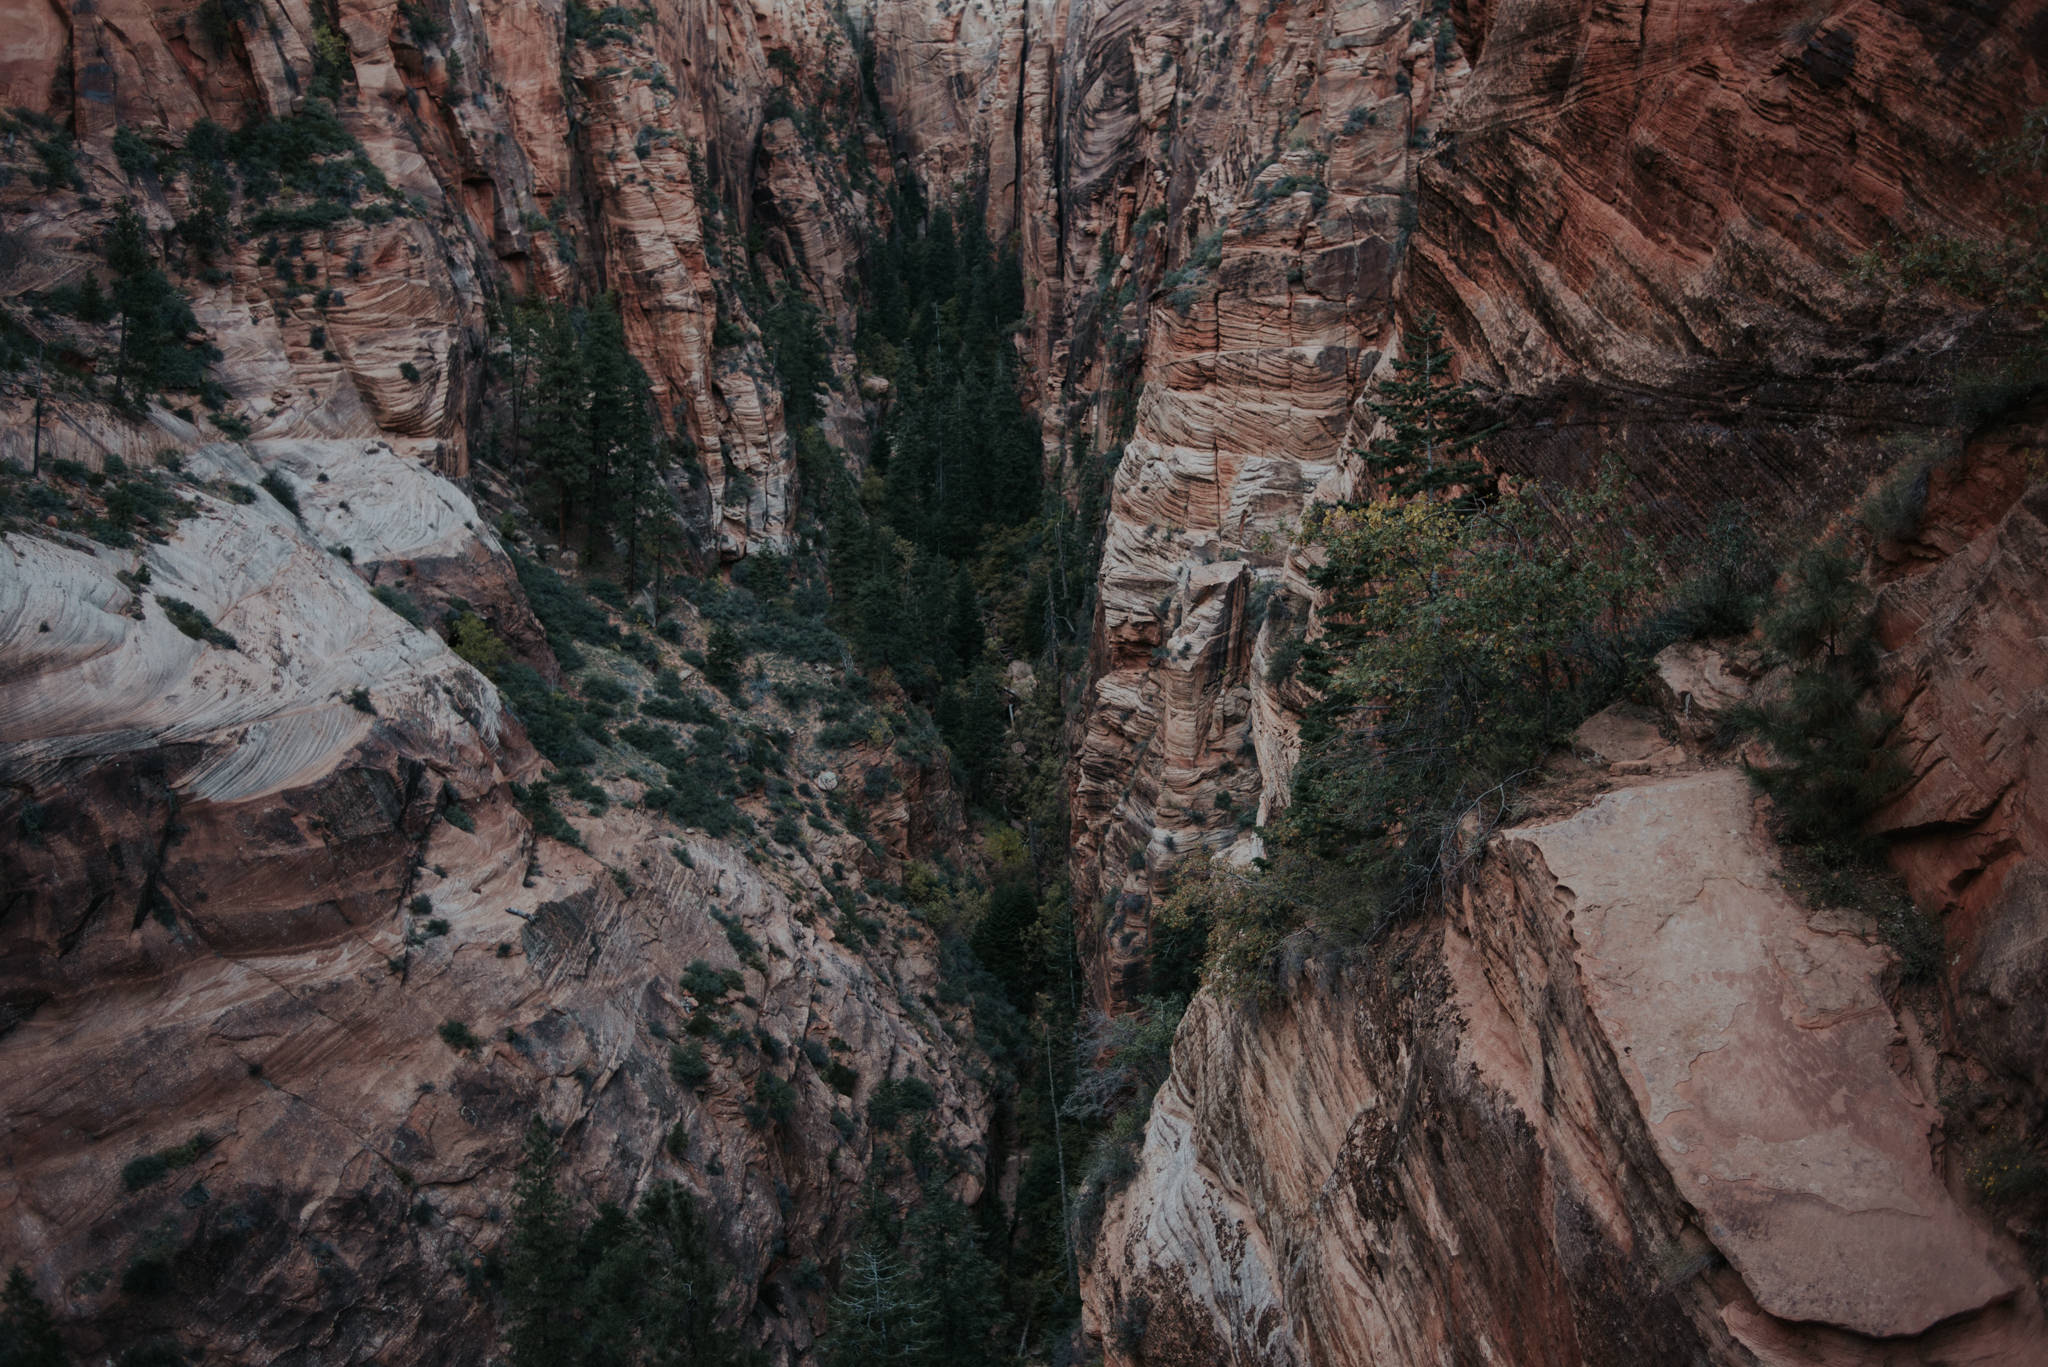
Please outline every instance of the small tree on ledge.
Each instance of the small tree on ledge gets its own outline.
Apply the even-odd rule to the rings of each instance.
[[[1431,310],[1403,334],[1402,356],[1393,363],[1394,377],[1378,381],[1367,405],[1385,422],[1387,430],[1361,452],[1375,481],[1385,485],[1394,501],[1437,495],[1456,487],[1475,489],[1485,478],[1484,466],[1471,454],[1477,444],[1498,429],[1498,425],[1470,431],[1481,405],[1472,385],[1452,378],[1452,356],[1436,314]]]

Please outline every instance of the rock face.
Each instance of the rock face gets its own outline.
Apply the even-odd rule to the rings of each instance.
[[[2041,995],[2048,969],[2039,931],[2048,897],[2048,811],[2044,811],[2044,696],[2038,681],[2048,677],[2048,635],[2043,618],[2044,566],[2048,566],[2048,485],[2028,482],[2042,441],[2038,419],[1974,446],[1964,458],[1932,470],[1917,555],[1879,597],[1880,631],[1890,647],[1882,701],[1898,716],[1897,745],[1910,779],[1875,823],[1893,840],[1893,857],[1919,902],[1942,918],[1957,1006],[1956,1027],[1969,1051],[1989,1064],[2003,1089],[2018,1080],[2035,1097],[2048,1085],[2048,1006]]]
[[[489,299],[501,277],[514,293],[616,292],[631,344],[650,373],[662,422],[693,449],[711,500],[700,531],[706,555],[734,561],[755,545],[786,550],[796,492],[780,397],[740,291],[750,231],[832,321],[849,330],[848,278],[870,225],[879,173],[862,162],[873,127],[861,110],[853,35],[823,2],[754,9],[680,0],[634,21],[571,26],[564,5],[548,0],[415,18],[389,6],[256,6],[222,19],[138,1],[79,13],[54,29],[40,11],[9,16],[71,59],[6,77],[32,111],[51,113],[77,133],[78,188],[43,194],[20,176],[1,196],[17,246],[0,261],[8,294],[75,281],[95,265],[108,202],[131,198],[163,239],[196,208],[190,176],[120,168],[111,146],[117,129],[174,147],[203,118],[229,127],[301,114],[324,97],[403,207],[253,234],[225,246],[190,288],[198,320],[225,356],[219,368],[236,415],[266,439],[376,438],[449,474],[465,474],[472,441],[502,439],[517,415],[480,409]],[[843,143],[764,113],[773,99],[845,122]],[[26,411],[15,410],[0,443],[25,450]],[[90,464],[120,445],[99,439],[77,453]]]
[[[1376,421],[1360,401],[1404,321],[1440,314],[1468,376],[1494,391],[1501,429],[1486,451],[1506,471],[1582,482],[1608,453],[1626,461],[1635,499],[1668,532],[1691,532],[1724,500],[1741,499],[1770,526],[1832,514],[1890,460],[1896,432],[1953,424],[1952,395],[2012,350],[2009,321],[1886,295],[1856,278],[1858,253],[1928,227],[1999,232],[2011,207],[1973,168],[1972,149],[2010,132],[2041,75],[2037,9],[2020,5],[1951,26],[1884,9],[1747,6],[1738,19],[1675,5],[1602,17],[1533,0],[1429,10],[1389,3],[1288,3],[1220,11],[1138,1],[1054,8],[1057,100],[1041,120],[1022,77],[1018,126],[1041,129],[1058,152],[1041,174],[1019,153],[1024,198],[1045,208],[1023,225],[1050,435],[1118,452],[1092,641],[1088,711],[1072,772],[1076,884],[1097,991],[1119,1001],[1142,987],[1152,876],[1195,845],[1252,852],[1232,816],[1285,805],[1294,700],[1262,664],[1302,623],[1306,588],[1287,548],[1305,503],[1356,492],[1346,456]],[[1230,574],[1248,611],[1220,608]],[[928,124],[962,119],[942,102]]]
[[[1282,791],[1293,740],[1262,663],[1308,595],[1288,556],[1290,536],[1311,498],[1349,488],[1344,456],[1352,409],[1390,328],[1399,225],[1417,172],[1411,134],[1465,68],[1455,48],[1417,38],[1414,13],[1394,3],[1339,3],[1214,12],[1165,3],[1081,6],[1068,21],[1059,116],[1061,242],[1040,249],[1043,275],[1062,277],[1066,339],[1039,347],[1072,441],[1117,451],[1092,637],[1091,686],[1072,779],[1076,898],[1099,909],[1083,926],[1098,993],[1119,1001],[1142,987],[1151,875],[1195,847],[1256,851],[1246,828]]]
[[[0,818],[11,838],[0,846],[1,1261],[28,1266],[60,1315],[109,1351],[163,1333],[226,1360],[488,1362],[495,1351],[489,1304],[464,1288],[500,1237],[521,1130],[536,1112],[562,1133],[567,1185],[581,1197],[626,1201],[656,1177],[676,1177],[706,1200],[757,1338],[786,1358],[809,1345],[819,1298],[814,1274],[843,1249],[872,1151],[864,1101],[884,1080],[915,1075],[933,1087],[932,1140],[963,1158],[962,1196],[974,1198],[992,1103],[975,1063],[966,1009],[936,1004],[936,942],[894,923],[866,950],[842,944],[818,912],[830,903],[818,870],[860,848],[850,836],[764,870],[730,844],[676,832],[624,807],[584,826],[579,849],[536,837],[507,786],[541,767],[491,685],[441,643],[377,601],[361,577],[387,570],[413,589],[527,610],[464,495],[391,451],[340,441],[257,444],[299,492],[300,518],[266,495],[228,497],[261,469],[238,446],[201,447],[184,460],[195,510],[165,543],[134,552],[11,535],[0,580]],[[670,1074],[669,1049],[708,1011],[729,1039],[706,1080],[685,1087]],[[698,958],[740,974],[729,1001],[702,1000],[678,985]],[[761,1078],[788,1082],[796,1099],[785,1119],[755,1113]],[[165,1150],[182,1156],[166,1175],[138,1181],[130,1164]],[[322,544],[330,537],[358,549],[353,566]]]
[[[1632,779],[1566,819],[1504,833],[1444,925],[1408,936],[1375,971],[1306,965],[1281,1004],[1252,1011],[1200,997],[1176,1039],[1173,1074],[1157,1102],[1138,1175],[1104,1227],[1088,1299],[1115,1361],[1408,1362],[1497,1355],[1519,1363],[2048,1361],[2040,1310],[2017,1250],[1959,1204],[1945,1183],[1921,1025],[1880,990],[1888,952],[1783,892],[1744,777],[1712,767]]]

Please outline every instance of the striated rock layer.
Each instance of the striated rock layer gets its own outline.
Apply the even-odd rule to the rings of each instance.
[[[504,561],[459,491],[389,451],[333,442],[259,443],[264,458],[301,488],[301,515],[225,493],[260,470],[238,446],[202,447],[184,462],[195,509],[164,543],[126,551],[11,534],[0,551],[0,889],[0,1262],[25,1266],[85,1347],[109,1351],[167,1333],[218,1361],[487,1362],[495,1353],[491,1303],[467,1289],[501,1237],[521,1132],[536,1113],[562,1134],[565,1185],[580,1198],[627,1201],[656,1178],[677,1178],[706,1201],[738,1290],[730,1311],[785,1360],[808,1347],[821,1303],[817,1273],[842,1253],[873,1151],[865,1100],[885,1080],[915,1075],[933,1088],[932,1140],[958,1159],[960,1195],[978,1195],[992,1101],[964,1007],[937,1006],[935,940],[904,923],[864,950],[836,938],[820,870],[865,854],[843,834],[764,868],[733,845],[678,831],[622,805],[578,830],[583,849],[536,837],[509,787],[541,766],[488,680],[374,597],[359,573],[525,613]],[[686,1087],[669,1070],[670,1044],[705,1010],[747,1045],[714,1047],[709,1079]],[[678,986],[694,959],[740,975],[722,1006]],[[880,833],[899,848],[933,838],[948,795],[928,792],[922,834],[880,812]],[[764,1077],[793,1088],[787,1119],[753,1105]],[[133,1180],[133,1161],[169,1151],[184,1158],[155,1180]],[[197,612],[211,628],[191,636],[172,613]],[[331,536],[359,550],[353,566],[322,543]]]
[[[1552,766],[1567,781],[1532,796],[1561,814],[1502,833],[1438,922],[1409,930],[1361,961],[1309,961],[1272,1005],[1198,999],[1181,1031],[1135,1181],[1108,1206],[1087,1295],[1112,1361],[1142,1361],[1407,1362],[1496,1353],[1518,1362],[2040,1362],[2048,1359],[2037,1263],[1986,1195],[1982,1157],[2038,1121],[2043,1010],[2038,934],[2045,845],[2037,817],[2038,687],[2048,668],[2039,619],[2045,499],[2016,453],[2038,450],[2038,427],[2023,423],[1928,471],[1926,512],[1879,596],[1885,685],[1909,779],[1879,819],[1915,898],[1937,916],[1946,946],[1935,987],[1905,994],[1866,913],[1801,902],[1766,833],[1767,810],[1739,771],[1690,758],[1752,686],[1755,669],[1698,646],[1673,647],[1657,660],[1663,718],[1618,705],[1581,728],[1576,748],[1611,790],[1588,801],[1573,759]]]
[[[1519,1363],[2048,1362],[2040,1305],[2018,1249],[1952,1195],[1942,1165],[1931,1056],[1912,1011],[1890,1005],[1882,986],[1888,957],[1836,914],[1806,909],[1784,891],[1745,778],[1711,767],[1663,773],[1610,792],[1566,819],[1505,832],[1444,923],[1401,939],[1375,970],[1310,962],[1287,984],[1285,1002],[1253,1010],[1199,997],[1176,1039],[1173,1074],[1156,1103],[1138,1176],[1105,1221],[1087,1294],[1113,1362],[1366,1363],[1498,1358]]]
[[[1726,500],[1741,500],[1771,529],[1831,515],[1912,442],[1967,435],[1982,411],[1958,400],[2014,353],[2012,321],[1928,298],[1892,299],[1858,273],[1861,252],[1930,229],[1995,235],[2011,228],[2012,198],[1976,170],[1975,150],[2013,132],[2043,85],[2038,5],[1945,19],[1879,6],[1746,5],[1739,14],[1653,3],[1641,13],[1601,14],[1530,0],[1449,9],[1329,0],[1239,8],[1110,2],[1052,9],[1049,38],[1024,14],[1028,53],[1056,51],[1051,114],[1038,113],[1029,68],[1016,81],[1017,126],[1055,149],[1050,159],[1018,152],[1023,234],[1050,451],[1094,446],[1117,453],[1083,719],[1071,780],[1082,935],[1098,995],[1117,1002],[1142,989],[1153,875],[1193,847],[1255,852],[1237,818],[1284,806],[1297,698],[1265,679],[1264,656],[1301,627],[1307,590],[1287,550],[1305,504],[1356,492],[1352,452],[1375,422],[1361,401],[1403,322],[1436,311],[1471,378],[1492,392],[1501,429],[1485,452],[1504,471],[1584,482],[1610,454],[1627,464],[1633,496],[1663,532],[1695,531]],[[941,100],[920,125],[932,141],[967,117]],[[1246,610],[1218,607],[1234,574]],[[1007,78],[988,77],[988,99],[1009,99]]]

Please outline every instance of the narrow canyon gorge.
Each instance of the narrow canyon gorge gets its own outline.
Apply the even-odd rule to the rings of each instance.
[[[2025,0],[669,0],[0,0],[0,1277],[0,1365],[355,1364],[1735,1365],[2048,1364],[2048,4]]]

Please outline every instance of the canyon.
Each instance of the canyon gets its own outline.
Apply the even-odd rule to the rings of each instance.
[[[970,214],[1017,260],[1024,316],[1005,343],[1039,445],[1056,541],[1082,528],[1084,612],[998,664],[1020,766],[1050,753],[1059,827],[1024,834],[1066,889],[1070,1010],[1142,1011],[1155,983],[1156,907],[1191,854],[1249,865],[1286,809],[1312,688],[1280,663],[1317,624],[1319,553],[1297,533],[1307,511],[1371,493],[1359,457],[1404,330],[1434,315],[1492,416],[1482,456],[1508,482],[1588,486],[1611,459],[1650,538],[1675,552],[1736,504],[1783,546],[1819,533],[1916,469],[1914,526],[1872,541],[1878,684],[1905,776],[1872,823],[1940,949],[1916,977],[1862,915],[1804,881],[1722,724],[1770,686],[1752,641],[1666,649],[1636,696],[1581,727],[1431,909],[1362,949],[1303,948],[1268,999],[1196,993],[1130,1164],[1092,1228],[1060,1229],[1078,1324],[1016,1360],[1127,1363],[2048,1362],[2039,1194],[1991,1200],[1997,1164],[2037,1164],[2048,1125],[2048,818],[2042,806],[2048,533],[2038,312],[1888,280],[1871,263],[1904,242],[2012,237],[2042,170],[1981,165],[2048,97],[2048,9],[2027,2],[1564,5],[1560,0],[667,0],[597,11],[557,0],[0,1],[0,287],[12,365],[0,378],[0,464],[57,471],[54,502],[8,504],[0,576],[0,1264],[25,1268],[81,1361],[173,1340],[193,1361],[322,1363],[503,1361],[493,1284],[528,1122],[556,1136],[564,1187],[589,1208],[676,1178],[702,1202],[732,1288],[723,1317],[774,1363],[824,1361],[833,1295],[877,1192],[908,1207],[920,1183],[895,1162],[913,1130],[937,1155],[943,1190],[1014,1236],[1031,1160],[1008,1008],[957,975],[957,917],[929,881],[995,881],[1005,856],[896,682],[876,677],[848,736],[811,708],[857,669],[763,649],[759,679],[711,689],[725,584],[818,551],[819,450],[856,490],[878,480],[899,395],[862,330],[874,244],[920,201]],[[514,478],[525,389],[506,340],[517,300],[612,300],[677,462],[684,600],[620,596],[572,643],[547,599],[581,570]],[[452,625],[469,615],[537,678],[633,715],[683,695],[763,785],[736,829],[663,814],[661,766],[605,745],[578,789]],[[115,330],[54,320],[48,301],[100,271],[112,207],[128,202],[179,275],[219,410],[107,392]],[[200,261],[194,128],[321,124],[325,163],[367,166],[348,204],[243,201],[241,225]],[[779,309],[813,310],[825,360],[816,395],[787,392]],[[125,543],[92,528],[132,480],[178,509]],[[674,1062],[693,1039],[721,1042],[706,1076]]]

